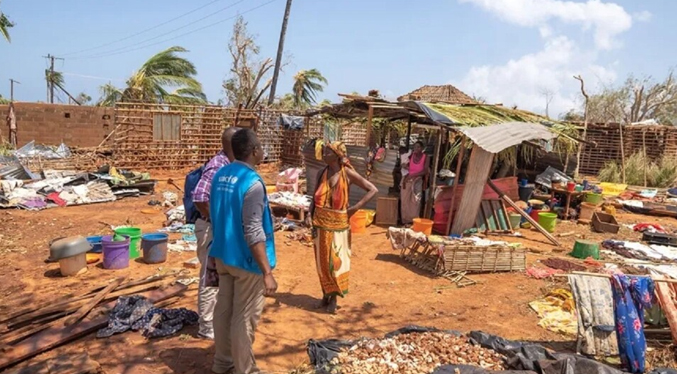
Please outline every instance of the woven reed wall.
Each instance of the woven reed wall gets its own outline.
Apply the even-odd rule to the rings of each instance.
[[[634,153],[643,152],[645,147],[647,155],[651,160],[657,160],[665,155],[677,157],[677,129],[673,126],[621,126],[617,124],[594,124],[588,126],[587,140],[596,144],[594,145],[584,145],[581,155],[580,173],[584,175],[597,175],[607,162],[614,161],[619,163],[622,161],[621,154],[621,127],[623,132],[623,148],[626,159]]]

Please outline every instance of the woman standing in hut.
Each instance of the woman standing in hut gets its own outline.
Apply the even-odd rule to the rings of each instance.
[[[429,162],[428,158],[423,151],[423,142],[417,141],[414,145],[414,149],[408,160],[405,159],[402,165],[402,169],[408,169],[407,175],[403,178],[401,186],[401,220],[404,225],[412,225],[413,219],[419,217],[425,178],[429,172]]]
[[[340,141],[323,146],[323,159],[327,166],[319,174],[315,192],[310,208],[315,246],[316,265],[323,294],[322,306],[331,314],[337,310],[337,296],[344,297],[348,291],[350,264],[350,229],[349,218],[371,200],[378,191],[374,185],[356,172],[352,167],[347,157],[345,145]],[[368,192],[355,206],[349,206],[349,190],[352,183]]]

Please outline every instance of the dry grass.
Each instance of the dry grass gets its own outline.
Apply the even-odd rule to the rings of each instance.
[[[672,187],[677,179],[677,159],[667,156],[656,162],[649,160],[640,152],[632,155],[626,159],[625,168],[625,172],[626,178],[625,183],[630,185],[641,186],[645,185],[645,177],[647,187],[654,187],[661,188]],[[601,182],[622,183],[622,171],[621,166],[617,163],[612,161],[605,164],[604,168],[599,171],[598,178]]]

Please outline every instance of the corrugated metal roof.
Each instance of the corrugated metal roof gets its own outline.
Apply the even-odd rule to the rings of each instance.
[[[529,140],[537,139],[550,140],[557,136],[546,127],[540,124],[520,122],[510,122],[495,125],[480,127],[461,127],[457,129],[469,138],[477,145],[487,151],[493,153],[498,153],[505,149]]]

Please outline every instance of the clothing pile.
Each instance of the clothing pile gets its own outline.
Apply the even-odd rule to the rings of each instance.
[[[298,208],[309,209],[311,201],[309,197],[304,195],[288,191],[284,192],[279,192],[273,193],[268,196],[269,201],[273,203],[279,204],[285,206]]]
[[[677,260],[677,247],[664,246],[660,245],[647,245],[636,242],[625,241],[605,240],[602,244],[603,248],[610,250],[626,258],[651,261],[658,261],[667,260],[672,261]]]
[[[109,316],[108,326],[102,329],[97,332],[97,337],[102,338],[109,337],[115,334],[124,332],[128,330],[141,331],[142,335],[147,338],[154,338],[170,336],[178,332],[186,325],[195,325],[198,321],[199,317],[196,312],[184,308],[172,309],[156,308],[149,300],[142,296],[135,295],[128,297],[123,296],[118,299],[116,304]]]
[[[550,331],[571,336],[575,335],[577,330],[577,325],[574,300],[571,292],[564,289],[555,289],[547,294],[544,298],[529,303],[530,308],[534,310],[541,319],[538,325]]]

